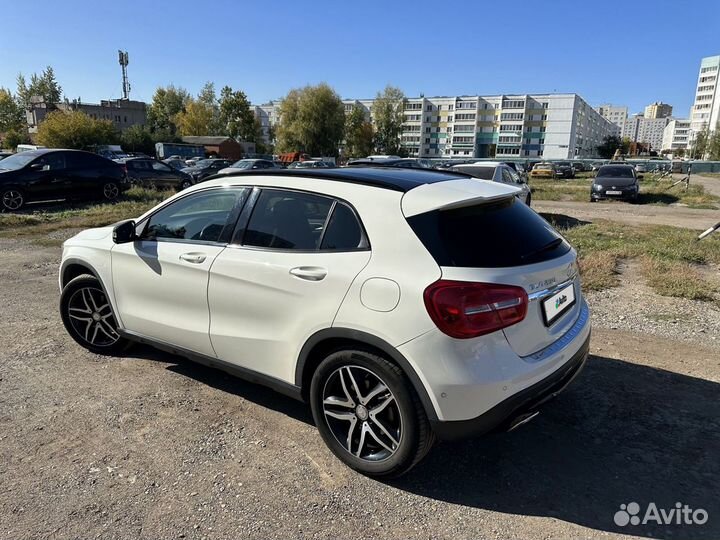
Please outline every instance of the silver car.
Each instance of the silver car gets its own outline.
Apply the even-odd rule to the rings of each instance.
[[[448,169],[467,174],[479,179],[493,181],[509,185],[520,189],[521,191],[516,194],[517,198],[524,202],[527,206],[531,206],[531,190],[527,182],[514,170],[505,163],[492,161],[486,161],[475,163],[455,165]]]

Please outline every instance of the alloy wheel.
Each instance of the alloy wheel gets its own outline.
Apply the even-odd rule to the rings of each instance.
[[[113,183],[106,183],[103,187],[103,194],[105,198],[109,200],[113,200],[118,197],[119,193],[119,189],[117,185]]]
[[[22,207],[24,200],[22,193],[16,190],[8,190],[3,193],[2,198],[2,204],[4,209],[11,210],[17,210]]]
[[[346,365],[337,369],[328,377],[324,386],[322,398],[323,413],[328,426],[336,439],[349,453],[361,459],[375,462],[387,459],[394,455],[400,444],[403,434],[402,418],[397,400],[388,386],[380,377],[368,369],[355,365]]]
[[[120,337],[116,330],[117,326],[111,307],[104,292],[100,288],[90,287],[84,287],[74,292],[68,303],[68,314],[71,324],[77,335],[89,344],[98,347],[108,347],[116,343]]]

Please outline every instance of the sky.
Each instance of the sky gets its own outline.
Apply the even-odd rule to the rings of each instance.
[[[254,104],[283,97],[291,88],[327,81],[343,98],[372,98],[388,84],[400,87],[409,96],[574,92],[594,106],[604,103],[627,105],[632,113],[657,100],[674,105],[674,116],[686,116],[692,103],[701,57],[720,54],[720,2],[716,0],[688,1],[608,0],[601,2],[579,0],[491,2],[479,0],[466,2],[390,1],[241,1],[67,1],[33,0],[32,4],[8,1],[0,11],[0,86],[14,90],[18,72],[28,76],[51,64],[67,98],[90,102],[121,97],[121,73],[116,50],[128,50],[131,98],[150,102],[156,87],[173,84],[196,94],[206,81],[243,90]]]

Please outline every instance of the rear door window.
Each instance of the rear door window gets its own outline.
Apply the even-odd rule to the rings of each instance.
[[[524,204],[511,197],[500,201],[446,210],[436,210],[406,219],[415,233],[440,266],[483,268],[511,267],[536,263],[562,256],[571,249],[570,245],[543,219]]]

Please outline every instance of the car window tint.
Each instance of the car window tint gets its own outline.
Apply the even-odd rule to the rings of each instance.
[[[194,194],[170,204],[150,217],[148,224],[142,238],[148,240],[167,239],[198,241],[218,241],[230,214],[243,190],[214,190],[210,192]]]
[[[163,163],[155,161],[151,162],[150,162],[152,167],[155,171],[166,172],[170,172],[171,170],[168,166]]]
[[[476,178],[487,180],[492,180],[494,176],[495,171],[495,167],[489,166],[484,167],[482,166],[456,166],[458,167],[453,167],[453,169],[463,173],[468,174]]]
[[[65,157],[63,152],[51,152],[39,158],[35,163],[38,163],[42,165],[42,170],[47,171],[51,171],[65,169],[66,165],[65,161]]]
[[[326,250],[352,250],[364,247],[362,229],[353,211],[346,204],[338,203],[335,208],[330,219],[321,245],[321,249]]]
[[[510,173],[509,169],[505,168],[502,168],[502,178],[503,182],[508,183],[514,183],[514,180]]]
[[[262,190],[246,229],[243,244],[250,246],[281,249],[314,250],[318,248],[332,202],[330,198],[308,194],[276,190]]]

